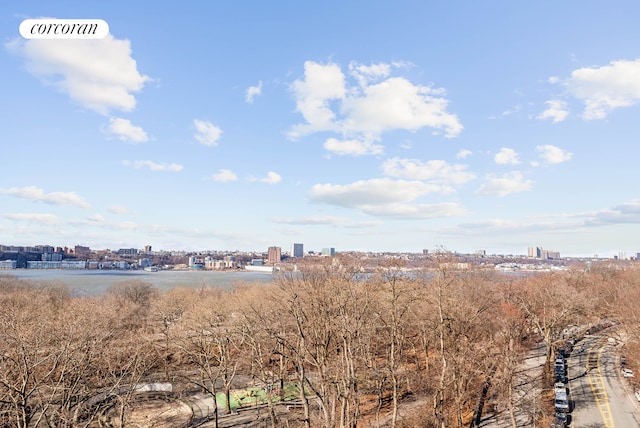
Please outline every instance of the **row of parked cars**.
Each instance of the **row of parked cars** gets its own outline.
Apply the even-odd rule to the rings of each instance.
[[[570,405],[569,396],[569,391],[566,385],[568,381],[567,376],[567,366],[566,357],[568,356],[568,352],[559,352],[554,363],[554,380],[555,378],[554,388],[555,400],[554,398],[555,415],[554,422],[552,426],[554,428],[566,427],[569,422]]]

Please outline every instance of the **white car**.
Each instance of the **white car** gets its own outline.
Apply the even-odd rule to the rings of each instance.
[[[554,392],[556,393],[560,392],[561,393],[566,393],[567,391],[566,385],[562,382],[556,382],[554,386]]]
[[[625,377],[634,377],[634,373],[631,369],[625,368],[623,369],[622,370],[622,375]]]

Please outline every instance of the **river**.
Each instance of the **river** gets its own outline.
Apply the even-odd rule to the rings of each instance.
[[[232,272],[195,270],[185,271],[168,271],[149,272],[137,270],[133,271],[105,270],[63,270],[29,269],[14,269],[10,270],[0,270],[0,275],[8,275],[31,281],[38,284],[63,284],[69,287],[74,295],[83,296],[96,296],[104,294],[109,287],[119,282],[134,281],[141,281],[148,282],[161,291],[167,290],[182,286],[195,288],[208,287],[216,287],[229,289],[238,284],[245,283],[272,283],[274,275],[267,273],[236,271]]]

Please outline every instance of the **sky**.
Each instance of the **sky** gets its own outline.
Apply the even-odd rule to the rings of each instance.
[[[133,2],[37,1],[0,3],[0,245],[88,246],[94,249],[140,248],[150,244],[154,250],[265,251],[270,245],[289,250],[292,243],[303,243],[306,250],[419,252],[441,248],[462,253],[525,254],[531,245],[557,251],[563,256],[633,256],[640,251],[640,198],[638,187],[640,116],[640,3],[636,1],[404,1],[239,1],[138,3]],[[104,39],[23,39],[19,29],[25,18],[104,19],[110,31]]]

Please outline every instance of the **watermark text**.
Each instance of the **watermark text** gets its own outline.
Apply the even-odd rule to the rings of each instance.
[[[98,19],[62,19],[42,18],[40,19],[25,19],[20,25],[19,31],[22,37],[29,39],[100,39],[106,37],[109,32],[109,26],[104,20]]]

